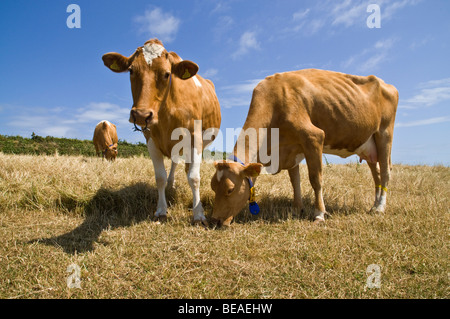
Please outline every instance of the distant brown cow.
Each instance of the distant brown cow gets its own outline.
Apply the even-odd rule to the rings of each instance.
[[[117,135],[116,126],[108,121],[104,120],[97,124],[94,132],[93,141],[96,151],[98,157],[102,153],[102,158],[106,158],[107,160],[114,161],[118,153],[117,146],[118,148],[118,139]]]
[[[268,77],[259,83],[254,90],[248,114],[243,130],[254,129],[257,134],[267,128],[277,128],[279,133],[278,150],[277,155],[279,164],[272,173],[277,173],[281,170],[288,170],[294,192],[294,205],[301,210],[302,204],[300,186],[299,163],[306,158],[310,182],[315,193],[315,204],[314,219],[318,222],[323,222],[326,212],[322,194],[322,153],[333,154],[345,157],[355,154],[366,160],[371,170],[375,185],[375,200],[372,212],[384,212],[386,205],[387,189],[390,177],[391,157],[394,124],[398,100],[398,92],[395,87],[374,76],[359,76],[317,69],[308,69],[277,74]],[[262,168],[259,144],[237,143],[234,150],[234,162],[216,162],[216,173],[210,182],[215,194],[215,198],[212,219],[219,224],[229,225],[234,216],[244,207],[251,194],[250,187],[255,181]],[[271,138],[271,130],[266,137],[257,136],[259,141]],[[267,147],[269,153],[274,151]],[[245,152],[245,156],[237,154]]]
[[[157,208],[154,216],[154,220],[165,220],[167,215],[167,204],[165,194],[165,186],[174,187],[174,175],[177,162],[172,156],[179,139],[173,138],[174,132],[180,128],[188,131],[194,138],[189,150],[192,156],[186,162],[185,168],[189,184],[193,194],[193,222],[207,224],[200,198],[200,171],[201,155],[204,148],[214,140],[215,136],[206,137],[201,135],[207,130],[220,127],[221,117],[219,102],[212,82],[197,75],[198,65],[190,61],[183,61],[177,53],[167,51],[158,39],[151,39],[136,50],[131,56],[127,57],[115,52],[104,54],[102,58],[105,65],[114,72],[129,72],[133,101],[129,121],[135,125],[140,126],[146,138],[149,152],[154,166],[156,183],[158,190],[158,199]],[[164,164],[164,156],[171,158],[172,162],[170,173],[168,179]],[[195,130],[195,123],[201,123],[198,131]]]

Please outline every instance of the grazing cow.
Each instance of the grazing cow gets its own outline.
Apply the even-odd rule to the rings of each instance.
[[[118,148],[118,139],[117,135],[116,126],[108,121],[105,120],[100,122],[96,125],[93,138],[93,142],[95,147],[97,156],[101,156],[99,155],[102,154],[102,158],[106,158],[106,159],[111,161],[115,161],[118,153],[117,146]]]
[[[384,212],[386,205],[386,196],[391,167],[391,150],[395,117],[398,101],[398,92],[395,87],[374,76],[358,76],[329,71],[313,69],[307,69],[272,75],[260,82],[254,90],[248,114],[242,132],[249,128],[254,128],[258,137],[258,144],[252,145],[248,142],[239,144],[239,138],[234,149],[234,161],[215,162],[216,172],[211,181],[211,186],[215,193],[212,223],[229,225],[233,218],[244,206],[250,195],[250,186],[261,171],[260,146],[262,140],[270,140],[272,130],[266,130],[267,134],[264,138],[259,132],[261,128],[278,128],[279,144],[279,154],[270,154],[272,157],[278,155],[279,165],[274,173],[284,170],[288,170],[294,193],[294,205],[302,210],[299,168],[299,163],[306,158],[310,182],[315,193],[315,203],[314,220],[321,223],[326,213],[322,195],[322,153],[333,154],[345,157],[355,154],[366,160],[372,173],[375,184],[375,201],[372,212]],[[236,158],[240,147],[246,152],[244,158]],[[269,155],[271,149],[272,141],[267,147]]]
[[[166,182],[168,187],[173,187],[175,169],[177,165],[172,156],[172,152],[179,140],[172,137],[174,130],[181,128],[188,130],[193,136],[190,151],[192,158],[186,160],[185,168],[189,184],[193,193],[193,222],[207,224],[200,198],[200,169],[201,155],[204,148],[214,140],[215,136],[207,137],[202,136],[204,131],[211,128],[219,129],[221,120],[220,106],[215,93],[215,88],[212,82],[197,75],[198,65],[190,61],[184,61],[174,52],[168,52],[158,39],[151,39],[139,48],[128,58],[116,53],[106,53],[102,58],[105,65],[114,72],[129,71],[133,101],[129,121],[134,124],[136,129],[142,130],[146,139],[149,152],[153,163],[158,193],[158,202],[154,220],[165,220],[167,215],[167,206],[165,194]],[[164,156],[172,158],[171,170],[168,179],[163,160]],[[194,122],[198,123],[201,121],[201,130],[194,130]],[[137,129],[136,124],[142,128]]]

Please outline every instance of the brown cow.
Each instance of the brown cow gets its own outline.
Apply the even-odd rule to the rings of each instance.
[[[267,131],[267,136],[260,136],[261,128],[278,128],[278,144],[271,143],[267,147],[269,154],[273,145],[277,145],[279,152],[270,156],[277,156],[278,165],[273,173],[283,170],[288,170],[294,193],[294,205],[302,210],[299,169],[299,163],[305,158],[307,164],[310,182],[315,193],[315,221],[322,222],[326,213],[322,195],[322,154],[327,153],[345,157],[355,154],[366,160],[371,170],[375,184],[375,201],[372,212],[384,212],[386,205],[386,194],[390,176],[391,162],[391,150],[395,117],[398,101],[398,92],[395,87],[374,76],[358,76],[329,71],[313,69],[276,74],[268,77],[259,83],[254,90],[250,107],[242,132],[254,127],[259,143],[240,142],[246,140],[240,136],[234,150],[235,161],[215,162],[216,172],[211,181],[211,186],[215,193],[215,200],[212,217],[214,223],[229,225],[235,215],[241,211],[250,195],[249,184],[255,180],[262,169],[260,149],[261,142],[271,140],[271,131]],[[240,158],[245,164],[237,163],[238,153],[246,154]]]
[[[102,158],[106,158],[106,159],[111,161],[115,161],[118,153],[118,139],[117,135],[116,126],[108,121],[105,120],[100,122],[96,125],[93,138],[93,142],[95,147],[97,156],[101,156],[99,155],[102,154]]]
[[[146,139],[149,152],[153,162],[158,193],[158,201],[155,220],[166,220],[167,206],[165,194],[165,186],[173,187],[175,169],[178,161],[174,160],[176,145],[179,141],[177,136],[173,137],[173,131],[182,127],[194,136],[189,150],[193,157],[187,159],[185,168],[190,186],[193,193],[193,222],[207,224],[200,198],[200,169],[201,155],[204,148],[214,140],[215,136],[203,137],[203,131],[213,128],[219,129],[221,120],[220,107],[213,83],[196,74],[198,70],[198,65],[190,61],[183,61],[176,53],[167,51],[159,40],[153,38],[139,48],[128,58],[116,53],[106,53],[102,58],[105,65],[114,72],[120,72],[129,71],[130,76],[133,104],[130,114],[130,122],[141,127]],[[168,179],[164,164],[164,156],[172,158],[171,170]],[[194,131],[194,123],[198,123],[201,121],[200,130]]]

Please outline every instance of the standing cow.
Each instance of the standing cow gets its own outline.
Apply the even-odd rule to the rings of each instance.
[[[322,154],[327,153],[347,157],[355,153],[366,160],[371,170],[375,184],[375,201],[372,211],[384,213],[391,166],[391,150],[395,117],[398,101],[398,92],[394,86],[387,84],[375,76],[358,76],[329,71],[312,69],[270,75],[258,84],[254,90],[247,118],[242,132],[254,127],[259,142],[255,145],[248,143],[237,143],[234,149],[234,161],[215,162],[216,172],[211,181],[211,186],[215,194],[212,221],[217,224],[229,225],[233,218],[243,208],[251,193],[250,188],[261,170],[260,145],[263,140],[268,141],[271,137],[271,130],[267,130],[267,136],[259,136],[260,128],[278,128],[279,142],[278,140],[279,153],[270,156],[278,156],[279,165],[274,173],[284,170],[288,170],[294,193],[294,205],[302,210],[299,168],[299,163],[306,158],[310,182],[315,193],[315,221],[322,222],[326,213],[322,195]],[[271,152],[272,140],[267,147],[267,155]],[[239,159],[237,155],[245,152],[244,158]],[[238,152],[239,148],[243,148],[244,152]]]
[[[188,130],[193,137],[190,152],[192,156],[187,159],[185,168],[189,184],[193,193],[193,222],[207,224],[200,198],[200,169],[201,155],[204,148],[214,140],[215,136],[204,138],[202,133],[206,130],[220,127],[221,119],[220,107],[213,83],[197,75],[198,65],[190,61],[184,61],[174,52],[168,52],[158,39],[152,39],[136,50],[131,56],[127,57],[117,53],[106,53],[102,58],[105,66],[115,72],[129,71],[133,101],[129,121],[135,125],[140,126],[145,136],[155,171],[156,184],[158,189],[158,202],[154,220],[165,220],[167,215],[167,206],[165,194],[165,186],[173,187],[174,181],[174,175],[177,164],[172,157],[172,150],[179,141],[177,136],[172,138],[174,130],[181,128]],[[164,164],[164,156],[172,158],[171,170],[168,179]],[[194,122],[198,123],[201,121],[201,130],[194,130]]]
[[[105,120],[100,122],[96,125],[93,138],[93,142],[95,147],[97,156],[103,155],[101,157],[106,159],[111,161],[115,161],[118,153],[118,138],[116,128],[116,126],[108,121]]]

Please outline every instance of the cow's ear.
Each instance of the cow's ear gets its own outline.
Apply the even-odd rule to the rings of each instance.
[[[118,53],[112,52],[111,53],[107,53],[102,56],[102,60],[103,60],[105,66],[109,68],[111,70],[118,73],[127,71],[129,67],[129,59],[126,57]]]
[[[260,173],[263,166],[262,164],[258,163],[252,163],[245,165],[245,166],[242,171],[243,175],[247,177],[257,177]]]
[[[197,64],[191,61],[189,61],[185,60],[175,64],[172,67],[172,73],[184,80],[188,79],[194,76],[198,72],[199,68]]]

